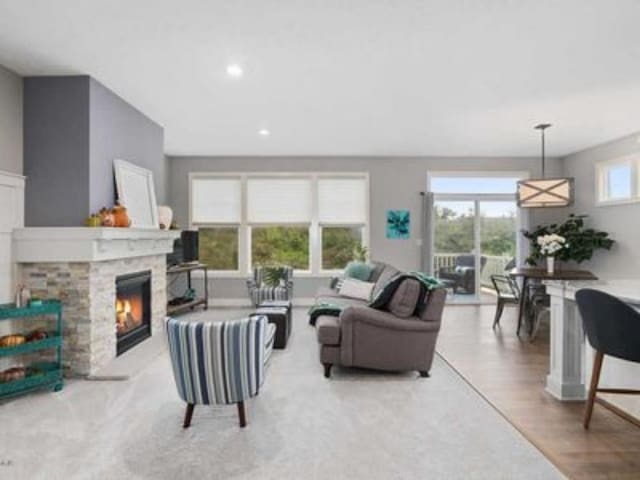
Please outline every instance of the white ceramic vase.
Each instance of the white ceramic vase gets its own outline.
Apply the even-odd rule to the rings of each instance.
[[[158,218],[161,229],[165,230],[169,230],[173,219],[173,212],[171,208],[167,206],[160,205],[157,207],[158,213]]]
[[[555,258],[552,256],[548,256],[547,258],[546,256],[547,273],[551,276],[554,272],[555,266]]]

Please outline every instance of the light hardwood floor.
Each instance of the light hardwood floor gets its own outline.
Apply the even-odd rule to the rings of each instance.
[[[583,402],[559,402],[544,391],[544,379],[548,370],[549,349],[548,326],[541,327],[539,335],[534,343],[518,339],[515,334],[516,317],[514,308],[506,308],[501,321],[502,327],[494,332],[491,328],[495,306],[448,306],[445,310],[443,325],[438,342],[438,352],[449,363],[526,437],[538,448],[569,478],[582,479],[640,479],[640,428],[596,404],[590,430],[586,431],[582,428]]]

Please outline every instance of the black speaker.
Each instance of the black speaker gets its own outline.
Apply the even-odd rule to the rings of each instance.
[[[185,263],[196,262],[199,258],[199,240],[198,231],[194,231],[184,230],[181,234],[181,240],[183,253],[183,257],[182,261]]]

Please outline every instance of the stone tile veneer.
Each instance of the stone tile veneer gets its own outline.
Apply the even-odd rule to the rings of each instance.
[[[63,303],[63,325],[64,332],[63,349],[64,363],[70,375],[92,375],[111,361],[116,355],[115,303],[116,297],[115,280],[117,276],[151,270],[151,285],[152,335],[161,334],[166,313],[166,255],[153,255],[107,261],[74,263],[63,262],[19,263],[19,273],[20,283],[25,284],[31,291],[33,296],[44,298],[60,298]]]

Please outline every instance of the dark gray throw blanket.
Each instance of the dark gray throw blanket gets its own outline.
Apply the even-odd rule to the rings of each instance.
[[[421,308],[424,302],[425,295],[431,290],[442,285],[436,278],[427,275],[421,272],[408,272],[406,273],[400,273],[391,278],[387,283],[369,303],[369,307],[380,310],[386,310],[387,305],[390,301],[398,288],[404,280],[409,279],[418,280],[421,286],[421,291],[416,306],[416,311]],[[322,315],[335,316],[339,316],[345,307],[329,302],[319,302],[311,307],[308,313],[310,325],[314,326],[318,317]]]

